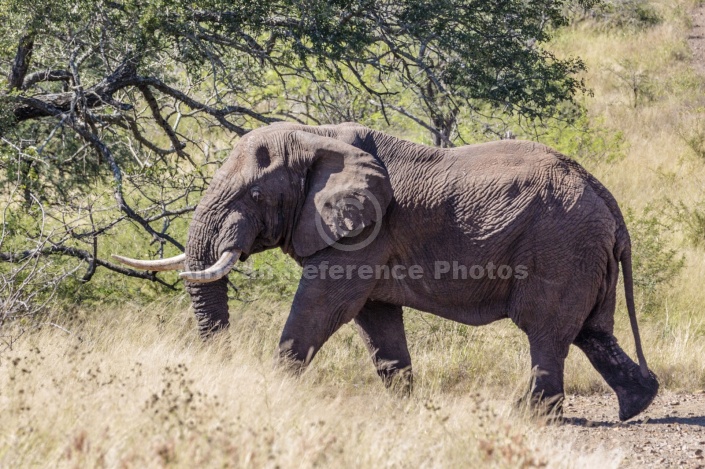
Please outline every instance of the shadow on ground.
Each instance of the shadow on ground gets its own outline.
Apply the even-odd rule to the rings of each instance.
[[[681,417],[673,416],[671,417],[647,418],[634,420],[626,422],[605,421],[593,420],[582,418],[570,417],[561,419],[559,424],[567,425],[571,425],[590,428],[593,427],[625,427],[641,425],[671,425],[673,424],[705,427],[705,416]]]

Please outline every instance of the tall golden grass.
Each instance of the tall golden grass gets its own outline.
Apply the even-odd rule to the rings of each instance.
[[[516,375],[527,381],[526,348],[517,333],[503,326],[481,329],[460,340],[454,327],[437,327],[429,337],[419,336],[414,351],[419,374],[412,398],[400,399],[384,390],[351,327],[338,333],[308,372],[296,379],[272,367],[272,350],[286,311],[276,302],[242,307],[235,311],[230,338],[204,344],[193,335],[193,322],[186,314],[171,315],[174,305],[145,308],[127,307],[98,313],[64,331],[49,324],[31,332],[4,356],[0,374],[0,467],[429,467],[592,467],[599,461],[602,467],[615,467],[621,457],[618,453],[573,454],[570,442],[547,441],[534,432],[546,422],[529,419],[511,405],[524,388],[510,379]],[[487,388],[487,381],[503,386]],[[176,307],[187,310],[185,302]]]

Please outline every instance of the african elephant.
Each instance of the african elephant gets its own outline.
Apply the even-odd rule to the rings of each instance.
[[[403,322],[402,305],[470,325],[483,325],[508,317],[527,334],[536,377],[531,401],[561,402],[565,359],[572,343],[581,349],[618,396],[620,420],[629,419],[647,408],[658,391],[658,380],[648,369],[641,348],[634,309],[630,238],[617,202],[604,186],[576,162],[543,145],[527,141],[505,140],[446,150],[411,143],[354,123],[325,126],[276,124],[250,132],[238,142],[226,163],[218,170],[192,218],[185,255],[150,262],[117,257],[127,265],[148,270],[187,269],[182,274],[193,303],[201,334],[206,337],[229,324],[225,276],[237,261],[278,246],[304,268],[279,345],[279,354],[301,367],[307,365],[330,336],[345,323],[354,320],[384,381],[412,374]],[[613,332],[619,263],[623,271],[627,304],[639,362],[637,366],[619,346]]]

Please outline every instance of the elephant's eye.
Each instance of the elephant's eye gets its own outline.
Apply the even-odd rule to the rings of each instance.
[[[256,202],[260,202],[262,199],[262,195],[260,189],[256,187],[253,187],[250,192],[251,192],[251,196]]]

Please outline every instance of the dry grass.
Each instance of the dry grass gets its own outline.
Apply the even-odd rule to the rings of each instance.
[[[236,311],[230,340],[204,345],[194,338],[191,318],[184,304],[167,321],[157,321],[154,314],[168,311],[166,307],[143,309],[127,307],[103,313],[71,328],[71,335],[50,325],[28,335],[2,357],[0,368],[0,467],[179,467],[222,466],[279,467],[479,467],[590,467],[599,460],[603,467],[616,466],[620,455],[607,453],[574,455],[568,442],[542,441],[533,431],[544,424],[511,410],[518,386],[503,372],[526,379],[525,344],[507,327],[487,328],[477,340],[457,340],[457,331],[440,328],[414,347],[419,379],[413,398],[400,399],[385,391],[375,375],[358,339],[347,329],[335,337],[309,371],[297,380],[272,368],[270,357],[286,313],[282,305],[268,304]],[[472,383],[478,379],[498,383],[494,388]],[[505,369],[495,364],[504,360]]]
[[[615,31],[606,33],[585,23],[563,33],[557,40],[555,46],[561,54],[580,56],[590,69],[584,78],[594,93],[594,97],[585,99],[591,116],[600,119],[612,132],[621,132],[627,142],[625,158],[615,163],[595,162],[584,162],[601,180],[617,198],[622,206],[639,209],[664,197],[676,195],[692,203],[695,198],[702,198],[705,184],[705,160],[695,153],[684,137],[705,129],[699,129],[705,105],[705,78],[697,74],[692,66],[692,57],[687,41],[690,29],[689,12],[696,3],[689,0],[674,1],[653,1],[665,19],[662,23],[647,29],[633,32]],[[631,80],[632,75],[639,75],[640,97],[635,108]]]
[[[348,325],[332,338],[303,377],[295,378],[273,368],[271,357],[288,310],[284,303],[235,304],[229,340],[203,344],[196,338],[193,321],[186,300],[169,305],[131,306],[98,312],[73,323],[61,323],[70,333],[50,325],[26,333],[0,361],[0,467],[188,467],[201,466],[303,467],[324,466],[363,467],[473,466],[506,467],[616,467],[622,456],[616,453],[575,454],[572,441],[555,442],[543,439],[539,430],[546,422],[530,418],[512,406],[528,384],[528,344],[523,334],[507,321],[481,328],[470,328],[409,310],[407,322],[416,378],[413,398],[403,400],[384,390],[354,329]],[[703,376],[704,347],[691,336],[689,323],[673,317],[666,330],[650,326],[644,331],[652,366],[666,386],[695,386],[694,376]],[[566,381],[568,393],[603,392],[607,387],[581,354],[573,351],[567,362]],[[625,314],[619,314],[618,335],[627,343],[631,341]]]

